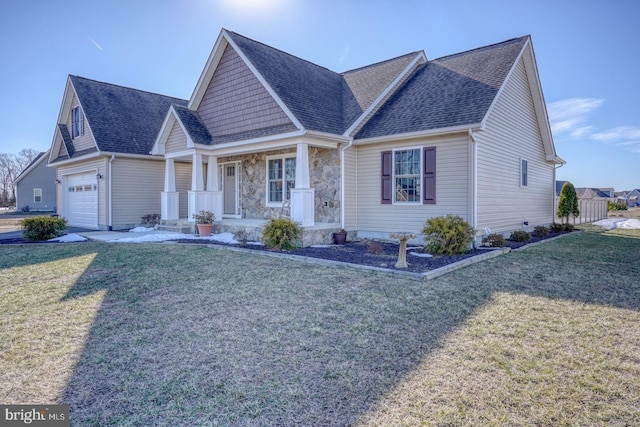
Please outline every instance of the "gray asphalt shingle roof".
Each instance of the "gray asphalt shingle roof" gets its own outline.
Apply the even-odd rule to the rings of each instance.
[[[134,154],[149,154],[157,136],[170,105],[185,106],[188,101],[167,96],[97,81],[77,76],[70,76],[70,78],[96,142],[100,151]]]
[[[364,138],[476,124],[482,121],[505,79],[528,38],[523,37],[430,61],[418,68],[414,74],[359,131],[355,138]]]
[[[480,123],[484,117],[527,40],[526,36],[429,61],[418,66],[404,83],[358,131],[356,138],[360,139]],[[305,129],[341,135],[348,129],[389,85],[421,52],[414,52],[385,61],[342,73],[338,73],[232,32],[227,34]],[[188,110],[186,100],[180,99],[74,76],[69,76],[100,151],[136,154],[149,154],[169,108],[173,104],[176,113],[195,143],[207,145],[287,132],[296,129],[292,124],[213,138],[196,111]],[[70,135],[66,125],[58,125],[70,156],[74,156]]]
[[[418,67],[405,83],[358,132],[356,138],[365,138],[478,123],[482,120],[527,40],[526,36],[429,61]],[[339,74],[312,63],[232,32],[227,32],[232,39],[285,104],[306,129],[338,134],[342,134],[419,53],[415,52],[397,58]]]
[[[173,105],[175,111],[178,117],[186,129],[194,143],[199,144],[210,144],[212,139],[210,134],[197,112],[190,110],[185,106],[177,105]]]
[[[336,134],[341,134],[349,117],[343,117],[342,105],[346,104],[350,106],[358,104],[352,94],[343,92],[343,79],[341,75],[325,68],[253,40],[232,32],[227,32],[234,43],[238,46],[301,124],[307,129]],[[353,115],[353,108],[346,109]]]

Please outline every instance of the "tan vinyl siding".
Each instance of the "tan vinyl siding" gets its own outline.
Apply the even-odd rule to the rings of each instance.
[[[72,141],[76,152],[79,151],[96,148],[96,144],[90,129],[89,124],[85,115],[84,120],[84,135],[72,139]],[[74,108],[79,105],[79,102],[75,94],[74,94],[70,109],[67,118],[66,124],[69,131],[70,135],[72,135],[72,114]]]
[[[56,210],[59,215],[64,215],[64,201],[62,193],[66,183],[65,176],[81,173],[99,173],[106,178],[107,162],[106,158],[99,158],[95,160],[68,165],[58,167],[56,171],[56,179],[60,180],[62,184],[57,186],[57,199],[60,203]],[[108,229],[107,218],[107,179],[97,180],[98,190],[98,227],[101,229]]]
[[[348,230],[357,230],[358,225],[357,218],[358,211],[357,208],[357,156],[356,147],[348,148],[344,153],[344,170],[345,174],[344,185],[345,215],[345,221],[344,228]]]
[[[214,136],[227,135],[252,130],[291,123],[288,117],[230,45],[225,51],[206,91],[198,111],[209,132]]]
[[[61,157],[68,157],[68,154],[63,140],[59,133],[56,133],[56,144],[60,144],[59,149],[57,153],[53,158],[54,159]]]
[[[187,149],[187,138],[180,125],[176,122],[173,126],[170,133],[166,143],[165,152],[168,153],[172,153],[182,151]]]
[[[191,181],[192,167],[191,163],[176,162],[175,165],[176,187],[176,191],[179,192],[179,218],[188,218],[188,193],[191,189]]]
[[[521,60],[507,82],[495,105],[483,131],[476,133],[477,149],[477,208],[478,230],[488,226],[493,232],[505,233],[518,229],[526,228],[522,223],[527,220],[530,228],[537,225],[549,224],[553,219],[554,167],[545,161],[545,155],[524,64]],[[520,159],[528,161],[528,186],[520,187]]]
[[[374,146],[361,146],[357,148],[357,185],[358,197],[357,202],[358,230],[365,232],[379,232],[408,231],[420,233],[426,220],[431,217],[452,214],[459,215],[468,221],[468,141],[466,135],[454,138],[442,139],[424,139],[407,142],[378,144]],[[382,151],[420,147],[436,147],[436,204],[381,204],[381,155]]]
[[[113,229],[131,228],[140,224],[143,215],[156,213],[160,215],[161,203],[161,195],[164,185],[164,161],[130,159],[126,158],[116,158],[112,163],[112,196],[113,200],[112,215],[112,223]]]

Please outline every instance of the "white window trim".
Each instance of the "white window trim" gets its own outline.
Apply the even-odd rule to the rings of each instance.
[[[42,188],[34,188],[33,191],[33,203],[42,203],[43,197],[43,192]],[[37,202],[36,197],[40,196],[40,201],[38,201]],[[37,194],[38,193],[40,194]]]
[[[241,161],[231,161],[231,162],[218,163],[218,191],[225,192],[225,171],[227,166],[235,166],[235,195],[236,193],[235,208],[236,214],[223,214],[223,218],[241,218],[242,214],[241,209],[242,209],[241,196],[240,192],[242,187],[241,178],[242,180]]]
[[[284,192],[286,187],[285,176],[286,178],[285,163],[285,159],[296,159],[296,153],[286,153],[288,154],[272,155],[266,157],[265,172],[265,207],[282,207],[282,201],[277,202],[273,202],[269,201],[269,161],[274,160],[281,159],[283,163],[283,178],[282,176],[283,184],[283,191]],[[283,193],[283,198],[284,200],[285,194]]]
[[[405,147],[397,148],[392,150],[392,194],[393,192],[392,200],[392,204],[405,205],[423,205],[423,196],[422,192],[424,191],[423,187],[424,165],[424,146],[413,146],[411,147]],[[397,201],[396,198],[397,193],[396,190],[396,179],[395,166],[396,152],[401,151],[408,151],[410,150],[419,150],[419,166],[420,170],[418,178],[421,193],[418,201]]]
[[[72,139],[80,137],[84,135],[84,116],[83,111],[80,105],[75,105],[77,106],[72,107],[71,113],[72,117],[72,127],[71,131]],[[76,124],[75,111],[78,111],[78,135],[75,134],[75,128]]]
[[[519,177],[519,184],[521,188],[527,188],[530,177],[530,175],[528,165],[528,160],[524,158],[520,158]],[[527,166],[526,179],[526,183],[523,183],[523,162],[526,162]]]

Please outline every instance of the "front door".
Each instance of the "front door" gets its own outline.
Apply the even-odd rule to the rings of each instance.
[[[236,164],[225,164],[223,167],[223,192],[224,208],[223,213],[226,215],[237,215],[237,169]]]

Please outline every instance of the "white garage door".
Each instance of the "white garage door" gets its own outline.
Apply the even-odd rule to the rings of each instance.
[[[67,202],[66,218],[69,225],[79,227],[94,228],[98,228],[98,197],[97,184],[95,172],[90,173],[71,175],[67,178],[66,198]]]

